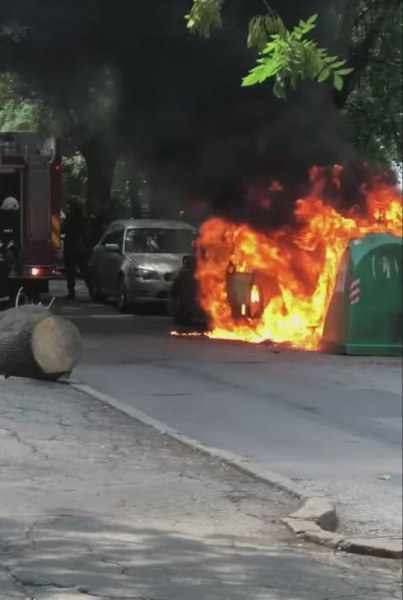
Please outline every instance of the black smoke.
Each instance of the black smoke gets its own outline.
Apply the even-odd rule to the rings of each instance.
[[[114,127],[123,151],[133,155],[150,170],[155,180],[170,181],[187,196],[207,199],[211,210],[258,225],[267,224],[277,225],[289,220],[294,200],[306,192],[308,168],[313,164],[330,164],[355,158],[354,150],[347,140],[340,117],[327,86],[305,85],[285,102],[274,98],[269,84],[242,90],[240,81],[254,62],[256,54],[245,47],[248,18],[266,10],[261,0],[227,0],[224,16],[224,29],[203,40],[189,34],[185,27],[184,14],[192,3],[181,0],[28,0],[16,0],[12,3],[0,0],[0,19],[17,20],[27,27],[27,39],[18,47],[17,64],[26,71],[37,72],[56,88],[64,78],[74,78],[74,74],[85,68],[110,67],[119,75],[119,106]],[[313,0],[273,0],[270,5],[278,11],[289,26],[317,11],[321,14],[324,30],[329,31],[326,13],[337,2]],[[271,204],[253,201],[253,197],[264,198],[271,181],[280,181],[285,191],[271,196]]]
[[[125,39],[119,55],[128,61],[123,70],[126,109],[122,113],[124,121],[120,123],[130,142],[134,139],[157,173],[161,170],[167,172],[189,192],[208,199],[213,211],[258,224],[268,220],[274,225],[289,220],[295,198],[304,192],[310,165],[340,162],[354,156],[354,151],[346,140],[338,111],[334,106],[329,89],[324,86],[305,85],[286,102],[273,97],[270,84],[248,89],[240,88],[241,80],[255,60],[255,52],[246,49],[246,30],[249,17],[265,10],[262,2],[232,0],[226,3],[229,9],[224,15],[225,28],[207,41],[190,36],[184,28],[182,3],[163,1],[146,5],[141,13],[142,33],[125,51]],[[326,3],[289,1],[273,3],[289,26],[319,9],[322,14],[326,13]],[[261,205],[250,205],[248,190],[255,185],[266,190],[271,180],[281,180],[285,191],[273,200],[271,210],[262,211]]]

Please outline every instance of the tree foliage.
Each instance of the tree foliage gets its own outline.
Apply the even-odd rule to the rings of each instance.
[[[327,29],[332,33],[326,37],[330,47],[342,48],[344,60],[340,60],[307,36],[316,27],[317,19],[316,14],[299,24],[289,32],[280,16],[272,10],[264,0],[267,10],[266,14],[253,17],[249,24],[247,40],[247,46],[259,50],[259,56],[256,65],[244,79],[242,86],[248,86],[263,82],[270,78],[275,80],[273,90],[276,96],[285,99],[289,88],[294,89],[300,81],[307,79],[332,83],[334,103],[344,114],[350,126],[356,146],[364,157],[381,164],[402,163],[402,0],[389,0],[385,3],[378,0],[337,0],[323,17],[333,24]],[[212,30],[223,26],[221,14],[224,0],[193,0],[193,6],[188,19],[188,26],[191,31],[209,37]]]
[[[277,98],[287,99],[287,83],[294,91],[302,80],[313,80],[320,83],[330,79],[336,90],[341,90],[343,86],[343,77],[350,74],[353,69],[345,67],[346,60],[341,60],[336,56],[331,56],[327,50],[319,47],[315,41],[306,38],[307,34],[315,29],[318,15],[314,14],[306,21],[300,20],[299,24],[291,31],[287,30],[281,20],[277,19],[279,26],[279,32],[270,36],[270,41],[264,46],[256,65],[244,79],[242,85],[245,87],[261,83],[271,78],[275,79],[273,91]],[[257,34],[259,40],[261,35]]]
[[[35,131],[38,126],[38,105],[35,103],[21,96],[18,91],[18,87],[16,83],[16,79],[9,73],[4,73],[0,75],[0,132],[21,131]]]
[[[257,47],[259,54],[256,65],[243,80],[242,86],[247,87],[262,83],[273,77],[275,81],[273,91],[277,98],[287,99],[288,86],[294,91],[300,82],[306,80],[313,80],[321,83],[330,80],[335,89],[340,91],[343,86],[343,78],[351,73],[352,69],[345,67],[346,61],[330,55],[326,49],[320,48],[314,40],[307,39],[307,35],[315,29],[319,14],[314,14],[305,21],[301,20],[291,31],[287,29],[281,17],[266,4],[267,14],[253,17],[249,24],[247,43],[248,47]],[[193,33],[197,33],[205,37],[209,37],[212,29],[222,27],[221,12],[224,0],[194,0],[191,12],[186,16],[188,27]]]
[[[250,22],[249,25],[247,41],[247,46],[250,48],[256,47],[259,52],[263,52],[267,45],[268,44],[269,36],[274,34],[283,35],[286,33],[286,28],[284,23],[280,16],[269,8],[266,15],[258,15],[253,17]]]
[[[345,8],[346,17],[352,24],[349,34],[349,50],[350,62],[355,68],[354,72],[349,76],[346,88],[336,95],[335,100],[338,107],[343,111],[349,123],[357,147],[365,158],[383,165],[402,162],[402,45],[402,0],[390,0],[385,4],[372,0],[356,0],[347,4]]]
[[[85,200],[87,180],[87,170],[84,157],[78,152],[74,152],[72,155],[63,157],[62,162],[62,172],[63,184],[62,188],[63,196],[63,206],[66,207],[71,200],[80,203],[85,204]]]
[[[184,16],[187,22],[187,26],[190,31],[203,37],[209,38],[213,29],[220,29],[222,26],[221,12],[224,0],[193,0],[193,4],[190,13]]]

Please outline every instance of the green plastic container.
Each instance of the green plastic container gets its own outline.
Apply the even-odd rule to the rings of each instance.
[[[341,262],[334,293],[326,318],[323,337],[323,348],[333,352],[351,355],[402,356],[402,238],[386,234],[371,234],[362,239],[351,242]]]

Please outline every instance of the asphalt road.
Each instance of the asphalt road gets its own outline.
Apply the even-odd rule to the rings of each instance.
[[[80,299],[76,304],[58,301],[58,311],[74,319],[84,336],[85,346],[84,360],[74,374],[75,378],[140,410],[189,436],[209,445],[231,451],[271,468],[297,481],[306,494],[331,496],[338,505],[342,530],[369,536],[387,535],[401,538],[402,446],[402,372],[400,359],[356,358],[279,350],[268,345],[260,346],[186,338],[176,338],[169,335],[173,324],[164,315],[120,316],[111,306],[97,306]]]
[[[300,542],[279,522],[299,505],[287,494],[246,476],[226,465],[193,451],[102,403],[65,385],[0,378],[0,600],[375,600],[401,600],[399,562],[357,557]]]

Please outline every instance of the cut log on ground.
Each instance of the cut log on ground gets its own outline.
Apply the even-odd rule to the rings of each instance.
[[[69,374],[78,363],[81,357],[82,347],[81,337],[75,325],[66,319],[53,315],[47,308],[35,305],[25,305],[20,307],[7,310],[0,314],[0,374],[7,377],[14,376],[41,379],[56,380],[61,376]]]

